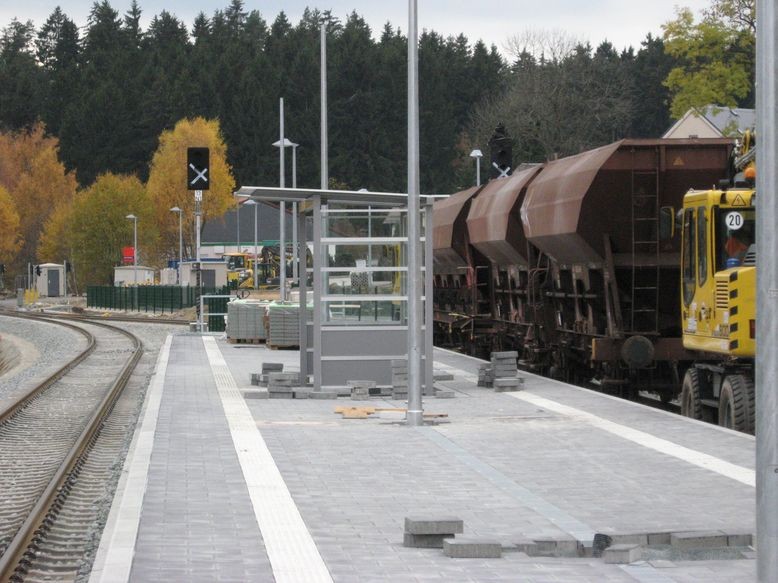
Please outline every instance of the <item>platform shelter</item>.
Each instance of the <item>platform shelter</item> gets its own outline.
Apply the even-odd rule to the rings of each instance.
[[[303,379],[312,374],[314,391],[342,391],[350,380],[373,380],[379,385],[390,385],[392,380],[392,360],[407,360],[408,330],[408,296],[409,284],[407,227],[408,215],[406,194],[307,189],[288,189],[264,187],[242,187],[234,194],[238,197],[269,203],[297,202],[300,249],[304,250],[305,277],[300,277],[299,288],[302,307],[308,297],[308,310],[300,310],[307,316],[300,319],[300,368]],[[420,209],[422,273],[416,275],[422,278],[423,339],[422,354],[432,354],[432,270],[424,266],[432,266],[432,238],[424,235],[431,232],[433,196],[421,196]],[[432,392],[432,361],[424,359],[421,384],[428,388],[424,394]]]

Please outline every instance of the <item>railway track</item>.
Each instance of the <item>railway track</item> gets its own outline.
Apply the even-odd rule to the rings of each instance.
[[[85,321],[78,324],[60,321],[49,315],[0,313],[7,316],[31,318],[78,330],[87,340],[87,348],[28,393],[0,412],[0,581],[71,581],[76,579],[90,549],[92,530],[101,509],[100,500],[104,498],[107,484],[115,474],[115,464],[120,463],[128,432],[134,422],[137,400],[123,398],[123,392],[143,353],[143,343],[134,334],[102,322]]]
[[[80,321],[101,322],[124,322],[150,324],[163,324],[188,326],[189,322],[184,320],[169,318],[146,318],[118,315],[111,314],[107,316],[92,314],[81,314],[66,312],[45,311],[47,312],[35,312],[33,313],[61,319]],[[6,312],[0,311],[0,313],[8,313]]]

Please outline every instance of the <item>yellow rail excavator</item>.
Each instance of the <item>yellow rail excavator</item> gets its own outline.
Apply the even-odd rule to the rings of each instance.
[[[735,178],[717,189],[702,191],[689,191],[685,196],[679,218],[682,230],[681,273],[681,313],[684,347],[697,356],[684,375],[680,399],[682,414],[689,417],[708,420],[739,431],[755,433],[755,399],[754,376],[756,303],[756,247],[755,243],[756,211],[754,134],[747,131],[734,153]]]
[[[264,246],[258,255],[258,265],[254,266],[254,255],[250,253],[236,252],[226,253],[222,256],[227,262],[227,280],[230,285],[240,288],[254,288],[254,270],[258,268],[258,282],[260,286],[271,284],[279,278],[279,257],[277,247]]]
[[[242,287],[247,281],[251,285],[253,281],[252,260],[253,256],[247,253],[237,252],[226,253],[222,256],[227,262],[227,281],[231,286]]]

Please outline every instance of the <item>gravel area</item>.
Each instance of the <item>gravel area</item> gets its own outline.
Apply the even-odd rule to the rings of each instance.
[[[26,367],[17,367],[6,375],[0,376],[0,405],[9,402],[27,391],[75,356],[86,347],[86,339],[76,332],[52,323],[12,318],[0,315],[0,335],[7,334],[12,335],[32,345],[39,353],[37,358]]]

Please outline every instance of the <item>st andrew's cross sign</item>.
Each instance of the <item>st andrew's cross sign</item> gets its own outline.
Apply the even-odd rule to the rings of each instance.
[[[209,168],[209,149],[205,147],[189,147],[187,150],[187,190],[209,190],[210,181]]]

